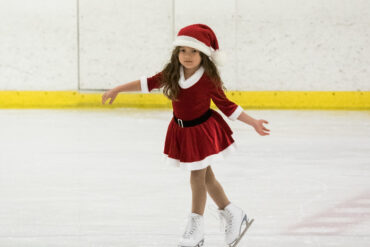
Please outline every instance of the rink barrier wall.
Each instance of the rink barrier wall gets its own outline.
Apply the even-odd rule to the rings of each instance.
[[[171,101],[166,98],[163,94],[159,93],[141,94],[143,93],[123,93],[119,94],[112,105],[109,105],[109,99],[104,106],[101,101],[102,92],[57,91],[0,91],[0,108],[5,109],[41,109],[86,108],[116,108],[123,107],[146,108],[171,108]],[[370,110],[370,91],[360,92],[338,91],[334,92],[306,91],[227,91],[226,94],[228,98],[246,109],[327,109],[350,110]]]

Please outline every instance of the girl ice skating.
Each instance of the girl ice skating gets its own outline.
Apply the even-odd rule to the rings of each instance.
[[[227,154],[234,146],[233,132],[220,114],[210,108],[211,99],[222,113],[232,120],[239,120],[253,127],[262,136],[269,135],[269,130],[262,124],[269,123],[265,120],[257,120],[246,114],[240,106],[227,99],[223,89],[223,84],[216,66],[221,62],[218,42],[216,36],[210,27],[202,24],[195,24],[181,28],[174,42],[174,47],[170,61],[161,72],[149,78],[143,77],[139,80],[124,84],[106,92],[102,97],[103,105],[109,98],[111,105],[118,93],[128,91],[141,91],[147,93],[157,88],[162,88],[165,95],[172,100],[173,112],[173,117],[169,124],[165,141],[164,153],[167,157],[170,164],[182,167],[190,171],[190,181],[192,192],[192,210],[189,216],[186,228],[179,242],[179,246],[190,247],[202,246],[204,242],[204,221],[203,217],[207,196],[207,192],[218,206],[220,216],[225,222],[225,243],[230,246],[236,245],[252,222],[241,208],[230,202],[221,185],[216,179],[211,167],[215,158]]]

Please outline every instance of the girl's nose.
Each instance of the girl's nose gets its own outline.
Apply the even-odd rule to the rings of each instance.
[[[193,55],[192,52],[187,52],[186,51],[185,56],[190,57]]]

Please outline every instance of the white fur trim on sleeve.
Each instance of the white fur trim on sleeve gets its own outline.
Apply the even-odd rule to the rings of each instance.
[[[141,91],[144,93],[149,93],[147,78],[146,76],[142,76],[140,79],[141,87]]]
[[[240,106],[238,106],[234,112],[228,117],[230,120],[235,121],[240,115],[243,111],[243,108]]]

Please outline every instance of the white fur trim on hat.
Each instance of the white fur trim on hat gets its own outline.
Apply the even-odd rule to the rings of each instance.
[[[213,50],[202,42],[192,37],[188,36],[177,36],[174,42],[173,43],[174,46],[186,46],[194,48],[202,52],[208,56],[211,56],[212,50]]]

